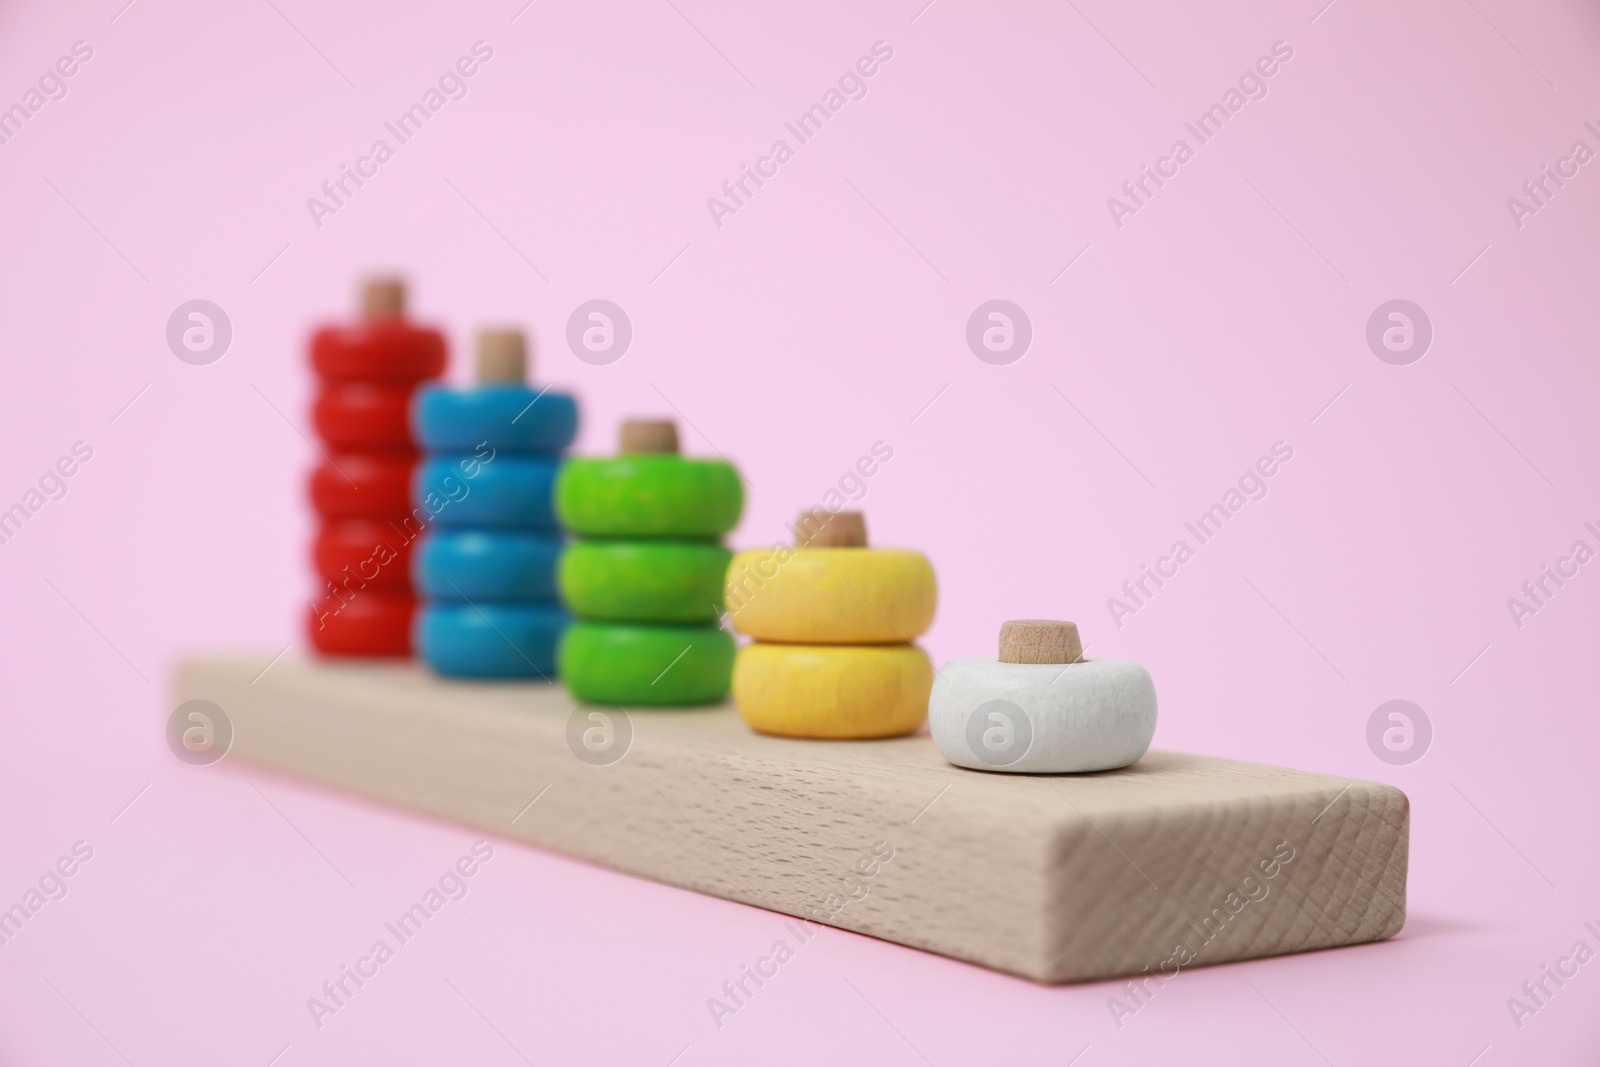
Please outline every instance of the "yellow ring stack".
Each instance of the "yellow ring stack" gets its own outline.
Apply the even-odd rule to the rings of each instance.
[[[805,512],[795,526],[796,546],[740,552],[731,560],[726,593],[733,628],[756,639],[738,652],[733,675],[733,699],[746,722],[760,733],[809,738],[856,739],[896,736],[914,731],[927,715],[933,672],[925,652],[911,643],[931,625],[936,602],[936,580],[928,559],[916,550],[866,548],[865,522],[860,512]]]

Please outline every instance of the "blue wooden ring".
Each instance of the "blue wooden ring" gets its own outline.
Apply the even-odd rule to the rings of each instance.
[[[553,530],[559,528],[553,508],[552,487],[561,463],[555,457],[497,452],[487,459],[476,456],[431,456],[417,466],[412,483],[412,500],[417,517],[437,526],[447,528],[515,528]]]
[[[465,530],[437,529],[425,535],[415,549],[411,563],[413,582],[419,595],[433,601],[475,602],[557,600],[556,567],[564,546],[559,535],[517,530]]]
[[[427,604],[416,614],[412,641],[418,655],[440,674],[482,678],[556,678],[556,649],[569,620],[566,611],[556,602],[532,602],[511,604]]]
[[[437,452],[470,452],[485,444],[497,451],[553,454],[569,446],[576,436],[578,421],[577,404],[572,396],[551,390],[540,393],[521,383],[491,383],[464,390],[432,385],[419,389],[411,401],[410,420],[413,435],[422,449]]]

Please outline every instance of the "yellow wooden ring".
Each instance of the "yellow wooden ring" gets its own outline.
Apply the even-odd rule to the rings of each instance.
[[[777,547],[735,554],[729,567],[726,600],[734,628],[761,641],[838,644],[908,643],[924,633],[932,622],[936,600],[936,580],[928,558],[913,550],[851,547],[803,548]]]
[[[757,642],[741,648],[735,662],[732,684],[734,702],[745,721],[757,732],[795,737],[838,739],[859,739],[897,736],[913,732],[926,717],[934,670],[923,650],[912,645],[845,646],[768,644]]]

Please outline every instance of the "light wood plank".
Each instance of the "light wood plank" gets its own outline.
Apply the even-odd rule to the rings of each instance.
[[[566,742],[574,701],[559,685],[446,681],[413,664],[282,660],[253,683],[269,661],[265,656],[205,656],[180,665],[175,700],[211,699],[231,717],[235,736],[231,754],[651,879],[793,915],[823,915],[833,925],[1045,982],[1067,982],[1155,972],[1183,943],[1201,965],[1365,942],[1393,936],[1404,922],[1409,824],[1409,801],[1393,786],[1156,750],[1126,770],[1071,776],[1000,775],[952,767],[925,736],[873,741],[814,741],[757,736],[729,708],[634,711],[632,746],[618,763],[595,767],[577,758]],[[828,898],[879,841],[894,853],[838,912]],[[1295,855],[1267,880],[1258,866],[1288,847]]]

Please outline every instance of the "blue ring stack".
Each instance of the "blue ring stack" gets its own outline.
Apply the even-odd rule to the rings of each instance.
[[[412,489],[415,505],[430,512],[429,528],[413,559],[414,585],[425,603],[416,619],[413,643],[417,653],[439,673],[480,678],[555,677],[556,649],[570,618],[558,599],[555,574],[563,543],[550,492],[565,450],[577,433],[577,408],[572,396],[548,390],[533,391],[526,382],[526,342],[519,331],[484,331],[478,338],[478,387],[462,390],[433,385],[418,391],[411,410],[412,432],[427,455],[416,471]]]

